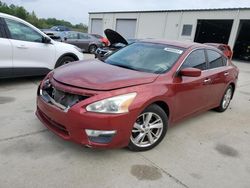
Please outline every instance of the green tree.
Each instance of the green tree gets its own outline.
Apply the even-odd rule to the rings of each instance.
[[[75,30],[83,32],[87,32],[88,28],[86,24],[81,23],[74,25],[67,21],[63,20],[59,20],[55,18],[47,18],[49,19],[39,18],[37,17],[34,11],[33,11],[30,13],[24,8],[25,7],[13,5],[15,4],[8,5],[5,3],[0,1],[0,12],[6,13],[20,18],[27,21],[37,27],[41,29],[49,28],[56,25],[63,25],[72,29],[73,30]]]

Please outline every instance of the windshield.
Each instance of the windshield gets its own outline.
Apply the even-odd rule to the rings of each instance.
[[[175,47],[162,44],[149,43],[145,43],[141,42],[142,43],[134,43],[120,50],[109,57],[107,59],[105,62],[112,65],[123,67],[125,68],[143,72],[155,73],[158,74],[163,73],[169,70],[175,63],[181,55],[183,53],[183,49]]]

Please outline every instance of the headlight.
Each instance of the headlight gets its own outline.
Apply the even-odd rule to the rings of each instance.
[[[137,94],[135,93],[130,93],[128,94],[122,95],[110,98],[105,99],[91,104],[86,107],[86,110],[90,112],[105,113],[125,113],[129,111],[129,107],[133,101]]]

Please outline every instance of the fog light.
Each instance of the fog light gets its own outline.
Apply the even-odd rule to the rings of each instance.
[[[106,144],[112,141],[113,136],[117,133],[116,132],[115,130],[108,131],[100,130],[90,130],[86,129],[85,131],[88,136],[89,140],[92,142]]]
[[[89,136],[93,137],[97,137],[103,135],[104,137],[104,135],[108,136],[111,135],[115,135],[116,133],[116,131],[114,130],[110,131],[96,130],[90,130],[86,129],[86,134]]]

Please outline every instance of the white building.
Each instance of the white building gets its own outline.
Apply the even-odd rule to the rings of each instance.
[[[147,38],[163,38],[173,40],[186,40],[204,43],[205,42],[227,43],[232,47],[234,47],[235,55],[238,56],[243,53],[250,53],[250,8],[234,8],[230,9],[210,9],[188,10],[174,10],[152,11],[135,11],[113,12],[89,12],[89,32],[103,35],[103,31],[107,28],[109,28],[117,31],[126,38],[136,38],[140,39]]]

